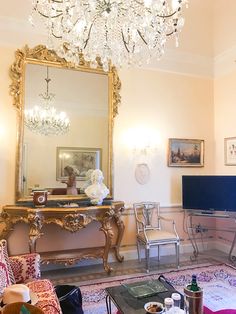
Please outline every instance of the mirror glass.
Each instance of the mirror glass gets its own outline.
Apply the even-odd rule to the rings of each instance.
[[[35,189],[46,189],[50,191],[49,199],[87,198],[84,192],[90,170],[98,168],[103,171],[104,181],[110,191],[110,197],[112,197],[112,142],[113,120],[116,114],[119,101],[120,82],[114,67],[108,72],[104,72],[102,68],[92,69],[85,61],[79,66],[75,66],[58,57],[55,52],[47,50],[43,45],[30,49],[26,46],[23,50],[16,50],[16,60],[12,67],[10,72],[13,82],[11,89],[14,99],[14,105],[17,109],[18,114],[19,128],[17,140],[16,179],[16,201],[25,201],[32,200],[31,192]],[[62,135],[53,135],[47,136],[33,132],[24,124],[24,110],[31,109],[36,105],[43,105],[43,98],[39,95],[46,93],[47,85],[46,81],[47,71],[50,79],[48,86],[48,92],[54,95],[52,105],[58,112],[65,112],[70,120],[70,131]],[[65,183],[68,179],[68,172],[64,169],[70,165],[76,173],[76,186],[77,194],[69,193]]]
[[[33,189],[47,189],[54,195],[63,194],[66,186],[62,181],[66,180],[67,175],[63,169],[67,166],[72,166],[76,172],[76,185],[78,189],[78,193],[83,192],[86,178],[86,174],[89,169],[99,168],[103,171],[104,179],[104,184],[108,184],[107,178],[108,152],[108,125],[109,121],[108,102],[108,79],[107,75],[77,71],[53,67],[48,67],[48,73],[51,80],[48,85],[49,93],[54,94],[53,105],[58,112],[65,112],[70,120],[70,131],[63,135],[49,136],[42,135],[31,131],[28,127],[24,125],[23,150],[23,155],[24,167],[23,174],[24,178],[23,191],[25,196],[30,195]],[[39,106],[44,100],[38,95],[46,93],[46,79],[47,66],[31,64],[26,64],[25,89],[25,109],[29,109],[38,104]]]

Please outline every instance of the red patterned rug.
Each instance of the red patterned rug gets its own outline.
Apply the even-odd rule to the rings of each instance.
[[[171,282],[178,291],[183,292],[183,287],[191,281],[192,274],[196,274],[199,285],[203,288],[204,294],[204,304],[213,312],[225,314],[236,314],[236,310],[231,310],[236,308],[236,269],[232,266],[224,264],[203,266],[166,272],[162,272],[169,282]],[[81,286],[81,290],[83,298],[83,302],[84,314],[106,314],[106,305],[105,300],[106,294],[104,289],[108,287],[115,286],[122,284],[145,280],[157,279],[161,273],[154,274],[139,276],[129,279],[123,279],[104,282],[103,283]],[[117,311],[114,305],[112,314],[117,312]],[[232,309],[225,311],[220,311],[223,309]]]

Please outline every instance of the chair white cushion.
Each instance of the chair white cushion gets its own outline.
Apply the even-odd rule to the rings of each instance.
[[[177,238],[175,234],[170,232],[159,230],[155,230],[151,229],[153,230],[146,230],[146,234],[148,239],[148,242],[163,242],[168,241],[166,242],[173,241],[177,241]],[[145,237],[143,232],[141,232],[137,237],[141,239],[141,240],[145,242]]]

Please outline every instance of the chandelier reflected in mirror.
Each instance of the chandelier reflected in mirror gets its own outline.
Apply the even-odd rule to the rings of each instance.
[[[49,77],[49,70],[47,66],[47,77],[45,78],[46,84],[46,91],[44,94],[40,94],[41,99],[41,103],[39,105],[35,105],[32,109],[25,110],[24,119],[25,124],[31,131],[39,134],[48,136],[53,135],[63,135],[69,131],[70,123],[69,119],[64,111],[58,113],[56,109],[52,105],[55,94],[49,93],[49,84],[51,80]]]
[[[97,67],[98,57],[100,57],[104,70],[108,70],[110,61],[117,67],[133,65],[141,65],[155,59],[160,59],[164,52],[165,45],[168,39],[174,36],[176,39],[176,46],[178,42],[178,35],[184,24],[184,19],[182,15],[183,6],[187,6],[188,0],[33,0],[33,4],[32,15],[29,17],[31,22],[35,21],[35,17],[39,15],[42,19],[48,31],[49,39],[48,45],[50,49],[54,49],[60,56],[74,63],[79,64],[82,53],[86,61],[90,61],[92,67]]]

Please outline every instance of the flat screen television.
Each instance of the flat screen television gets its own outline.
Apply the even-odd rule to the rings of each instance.
[[[208,212],[221,211],[236,211],[236,176],[204,175],[183,175],[182,178],[182,204],[184,209],[188,209],[204,211]]]

